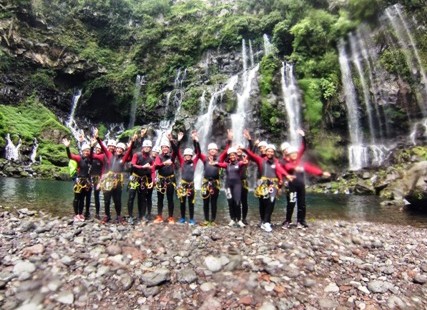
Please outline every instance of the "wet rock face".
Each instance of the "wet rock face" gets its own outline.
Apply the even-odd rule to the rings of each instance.
[[[68,218],[55,218],[27,209],[5,209],[0,207],[1,233],[0,309],[85,308],[88,304],[100,309],[121,308],[125,303],[129,308],[196,309],[326,309],[341,308],[375,309],[379,308],[422,309],[427,307],[426,287],[427,279],[427,248],[426,229],[371,223],[357,223],[330,221],[312,221],[308,229],[283,229],[277,225],[273,225],[273,232],[268,234],[262,231],[254,224],[243,229],[221,225],[214,227],[191,227],[187,225],[149,224],[134,226],[113,224],[103,225],[93,220],[73,224]]]

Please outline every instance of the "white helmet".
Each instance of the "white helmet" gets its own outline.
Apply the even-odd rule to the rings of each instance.
[[[227,154],[236,153],[237,153],[237,148],[233,147],[231,147],[227,150]]]
[[[122,150],[126,150],[127,147],[126,146],[124,143],[120,142],[121,143],[118,143],[116,147],[119,148],[124,149]]]
[[[111,146],[116,147],[116,141],[114,140],[108,140],[107,145],[107,146]]]
[[[85,143],[81,146],[81,149],[82,151],[87,149],[91,149],[90,148],[89,144]]]
[[[193,156],[193,150],[190,148],[186,148],[183,153],[184,156],[188,155]]]
[[[170,148],[170,142],[167,140],[163,140],[162,142],[161,140],[160,147],[161,147],[165,146]]]
[[[155,146],[152,148],[152,152],[155,152],[160,153],[160,151],[161,151],[159,146]]]
[[[268,145],[266,141],[261,141],[260,143],[259,141],[258,147],[267,147]]]
[[[295,147],[291,146],[286,150],[287,154],[297,153],[298,151],[299,150]]]
[[[143,147],[152,147],[152,141],[150,140],[144,140],[142,146]]]
[[[276,151],[276,148],[274,144],[268,144],[267,143],[266,150],[271,149],[274,151]]]
[[[284,151],[288,149],[291,145],[287,142],[283,142],[280,147],[281,151]]]
[[[218,150],[218,147],[216,143],[210,143],[208,146],[208,150],[209,150],[213,149]]]

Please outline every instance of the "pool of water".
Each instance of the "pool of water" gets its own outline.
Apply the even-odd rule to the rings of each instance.
[[[307,217],[309,221],[317,219],[338,219],[352,221],[364,221],[386,223],[401,225],[408,225],[427,228],[427,213],[421,213],[407,210],[403,211],[396,207],[380,206],[380,199],[376,196],[336,195],[330,194],[307,194]],[[72,204],[73,196],[73,182],[28,179],[0,178],[0,203],[3,207],[26,208],[41,210],[60,216],[72,216],[73,212]],[[228,208],[224,194],[221,193],[218,203],[218,210],[217,223],[229,223]],[[249,208],[248,221],[259,222],[258,201],[250,191],[249,196]],[[280,222],[284,220],[286,200],[284,196],[277,200],[272,222]],[[202,200],[199,194],[196,199],[195,217],[198,222],[203,220]],[[123,215],[127,216],[127,199],[128,193],[124,189],[122,197],[122,205]],[[153,192],[153,214],[157,211],[157,197]],[[175,217],[179,217],[179,201],[175,202]],[[137,210],[135,201],[134,212]],[[163,213],[167,212],[166,206]]]

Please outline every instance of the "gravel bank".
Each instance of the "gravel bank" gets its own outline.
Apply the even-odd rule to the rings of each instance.
[[[0,267],[0,309],[252,309],[427,309],[427,229],[361,222],[325,221],[312,222],[309,229],[303,230],[296,228],[285,230],[276,225],[272,233],[266,233],[253,224],[243,229],[224,226],[208,227],[162,224],[152,224],[135,226],[112,224],[104,225],[92,220],[76,223],[67,218],[59,218],[26,209],[6,210],[0,207]]]

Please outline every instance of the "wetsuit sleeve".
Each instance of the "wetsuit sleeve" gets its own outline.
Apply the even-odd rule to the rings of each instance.
[[[200,154],[198,153],[196,153],[193,159],[193,163],[195,167],[197,163],[200,158]]]
[[[248,141],[248,149],[253,150],[254,148],[253,140],[251,139],[249,140]]]
[[[307,145],[305,136],[302,136],[302,140],[300,148],[298,152],[297,158],[300,160],[304,154],[304,153],[306,149],[306,145]]]
[[[133,155],[132,158],[131,162],[132,166],[138,169],[140,169],[143,167],[140,165],[135,164],[137,163],[138,154],[137,153]]]
[[[283,176],[287,176],[289,175],[285,168],[281,165],[279,161],[276,161],[276,174],[280,174],[281,178]]]
[[[69,147],[67,147],[66,150],[68,158],[77,161],[75,162],[80,162],[81,158],[81,156],[73,154],[71,152]]]
[[[251,150],[247,149],[243,149],[243,152],[245,152],[250,160],[254,161],[257,165],[259,170],[261,171],[262,167],[262,161],[263,159],[259,156],[252,152]]]
[[[194,140],[194,142],[195,152],[199,154],[199,156],[203,163],[207,162],[206,161],[206,155],[201,152],[200,143]]]
[[[322,176],[323,172],[323,170],[319,167],[313,164],[309,163],[303,163],[304,171],[305,171],[310,174],[320,176]]]
[[[131,144],[127,149],[126,153],[124,155],[122,161],[123,159],[123,163],[127,162],[128,161],[129,161],[132,151],[132,148],[134,143],[135,142],[131,141]]]
[[[227,163],[223,162],[218,162],[213,165],[220,168],[225,168],[223,169],[227,168]]]
[[[97,141],[101,147],[101,148],[107,159],[108,161],[112,157],[112,153],[108,150],[102,140],[98,137],[97,136]]]
[[[227,152],[229,148],[230,147],[232,142],[231,140],[227,140],[226,146],[225,147],[223,151],[220,155],[218,159],[219,162],[224,162],[227,156]]]
[[[179,148],[178,147],[177,154],[178,161],[182,167],[183,164],[184,162],[184,159]]]
[[[159,169],[163,167],[164,165],[159,156],[157,156],[154,163],[154,167],[155,169]]]

